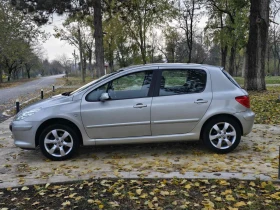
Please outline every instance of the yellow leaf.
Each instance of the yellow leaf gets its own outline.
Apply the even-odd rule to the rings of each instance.
[[[66,201],[62,203],[62,206],[67,206],[71,205],[71,202],[70,201]]]
[[[37,201],[33,203],[32,206],[38,205],[40,202]]]
[[[228,207],[229,210],[238,210],[238,208]]]
[[[227,201],[235,201],[235,198],[231,195],[227,195],[226,198]]]
[[[275,200],[280,200],[280,192],[277,192],[269,196],[272,198],[277,199]]]
[[[86,202],[88,202],[90,204],[94,203],[94,200],[90,199]]]
[[[237,202],[237,203],[233,205],[236,207],[241,207],[246,205],[247,204],[243,201],[239,202]]]
[[[224,185],[231,185],[225,180],[220,180],[219,184],[222,185],[226,186]]]
[[[251,181],[249,184],[251,186],[255,187],[256,186],[254,182]]]
[[[167,191],[161,191],[160,194],[164,196],[170,195],[169,194],[169,192]]]
[[[72,198],[76,195],[78,194],[76,193],[72,193],[74,194],[70,194],[69,197],[70,198]]]
[[[189,184],[185,185],[186,190],[187,189],[190,189],[192,186]]]
[[[115,201],[113,202],[108,202],[108,204],[109,204],[113,207],[119,207],[119,204]]]
[[[119,174],[118,170],[114,170],[114,174],[116,177],[120,177],[120,172]]]
[[[145,193],[140,196],[139,197],[144,199],[145,198],[149,197],[148,196],[148,195],[149,194]]]
[[[173,201],[175,202],[172,202],[172,205],[176,206],[178,204],[177,201]]]
[[[23,191],[29,190],[29,188],[25,186],[20,189]]]
[[[221,193],[221,195],[225,195],[232,194],[232,190],[230,188],[229,190],[225,190],[225,191]]]
[[[104,207],[104,205],[100,204],[99,207],[99,209],[103,209]]]
[[[45,186],[45,188],[48,188],[50,185],[50,183],[47,183]]]
[[[137,189],[136,192],[138,195],[141,195],[143,189]]]
[[[222,198],[220,197],[218,197],[213,200],[217,201],[222,201]]]
[[[148,201],[147,203],[150,209],[152,209],[154,205],[153,205],[151,201]]]

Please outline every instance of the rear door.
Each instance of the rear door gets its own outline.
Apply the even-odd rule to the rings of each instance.
[[[206,112],[212,100],[211,80],[207,70],[199,69],[172,69],[161,67],[160,73],[157,86],[155,90],[155,97],[153,98],[151,112],[151,122],[152,136],[161,135],[182,134],[190,132],[202,118]]]

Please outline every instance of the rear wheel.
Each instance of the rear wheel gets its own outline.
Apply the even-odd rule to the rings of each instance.
[[[68,159],[74,155],[79,146],[78,141],[79,143],[79,139],[75,131],[75,130],[68,126],[66,125],[56,124],[48,127],[42,132],[39,138],[39,142],[40,148],[43,154],[48,158],[52,160],[64,160]]]
[[[209,121],[206,125],[203,132],[203,140],[206,146],[213,151],[217,152],[218,153],[227,153],[233,150],[239,145],[241,138],[241,130],[239,125],[235,119],[226,116],[222,117],[220,116]]]

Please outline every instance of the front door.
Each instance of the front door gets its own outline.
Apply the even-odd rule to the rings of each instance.
[[[161,75],[160,81],[157,88],[157,97],[154,97],[152,102],[151,121],[152,135],[161,135],[184,134],[191,131],[205,114],[212,100],[211,82],[205,70],[195,69],[163,69]]]
[[[147,136],[151,135],[150,120],[151,103],[152,99],[150,89],[152,79],[153,71],[149,70],[145,71],[137,72],[124,75],[97,88],[85,96],[83,98],[81,105],[81,114],[83,123],[88,136],[93,139],[98,139],[121,138],[130,137]],[[101,94],[106,92],[110,95],[110,99],[103,102],[99,100]]]

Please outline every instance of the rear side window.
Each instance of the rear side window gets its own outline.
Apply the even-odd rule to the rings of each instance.
[[[193,69],[181,69],[179,70],[164,70],[163,69],[160,83],[160,87],[159,96],[164,96],[175,95],[184,94],[199,93],[204,91],[206,84],[207,73],[203,70]]]
[[[242,88],[240,86],[229,73],[224,70],[222,70],[222,71],[227,78],[236,86],[239,88]]]

